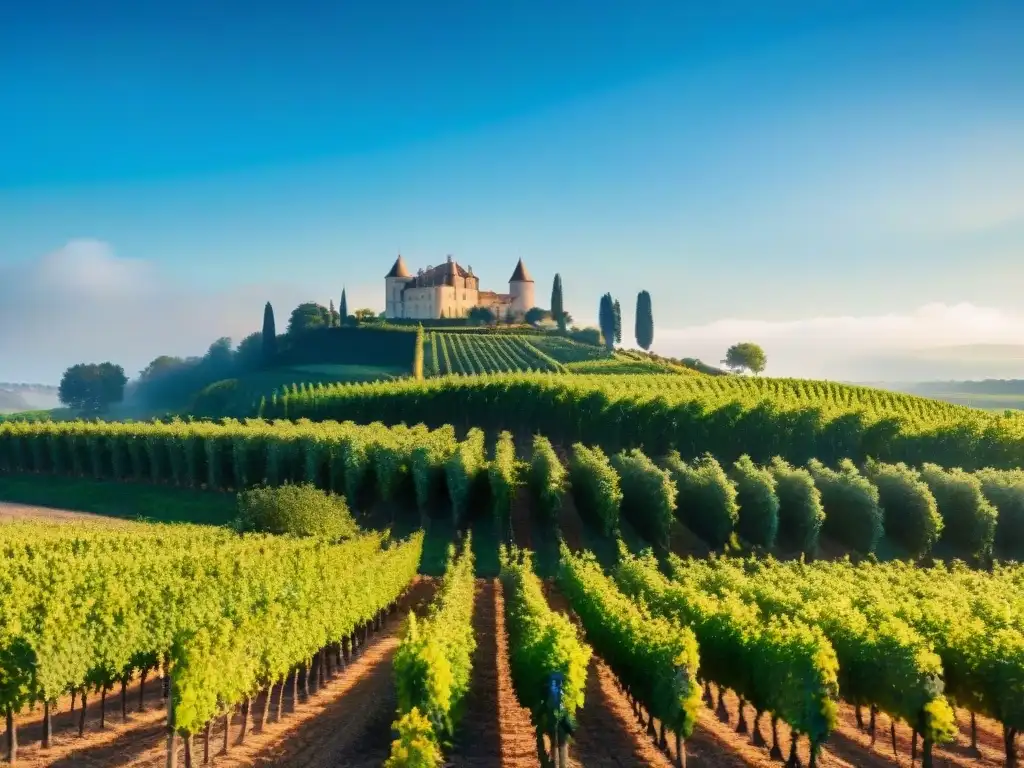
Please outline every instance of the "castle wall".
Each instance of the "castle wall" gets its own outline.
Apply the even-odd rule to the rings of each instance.
[[[405,317],[402,299],[402,290],[406,284],[412,278],[386,278],[386,290],[385,317],[390,318],[400,318]]]
[[[442,303],[440,293],[441,287],[428,286],[420,288],[407,288],[404,292],[404,300],[402,304],[402,316],[406,318],[421,319],[432,319],[440,317]]]
[[[454,273],[456,268],[452,266],[453,273],[446,276],[446,281],[455,283],[418,287],[412,287],[417,278],[411,277],[385,277],[386,289],[385,316],[389,318],[424,319],[455,318],[467,316],[470,310],[479,306],[488,307],[504,320],[508,313],[521,314],[534,305],[533,283],[510,283],[510,294],[479,290],[479,278],[471,274],[465,277]]]
[[[517,282],[510,282],[510,293],[512,298],[511,305],[511,311],[516,314],[525,314],[527,311],[535,306],[534,282]]]
[[[474,286],[476,282],[465,278],[458,278],[455,286],[441,286],[440,291],[440,317],[453,318],[466,316],[471,308],[478,306],[479,293]]]

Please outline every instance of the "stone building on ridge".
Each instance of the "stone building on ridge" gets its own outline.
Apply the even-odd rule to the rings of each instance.
[[[509,281],[508,293],[481,290],[479,280],[470,267],[464,268],[449,256],[444,264],[420,270],[415,276],[410,273],[400,254],[385,279],[386,285],[385,317],[419,319],[464,318],[475,307],[486,307],[503,319],[510,317],[520,318],[534,306],[534,281],[520,258]]]

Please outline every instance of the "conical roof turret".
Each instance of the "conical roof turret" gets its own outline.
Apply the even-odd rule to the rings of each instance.
[[[386,276],[386,278],[393,278],[398,277],[405,278],[411,276],[401,255],[399,254],[394,264],[389,272]]]
[[[510,283],[515,282],[534,282],[531,276],[527,270],[521,258],[520,257],[513,274],[509,281]]]

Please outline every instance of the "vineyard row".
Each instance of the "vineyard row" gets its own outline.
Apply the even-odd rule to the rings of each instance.
[[[561,444],[581,442],[613,452],[637,446],[655,456],[676,448],[686,459],[709,453],[731,463],[745,453],[761,464],[776,456],[801,465],[815,457],[830,465],[849,457],[860,464],[868,458],[918,465],[929,462],[950,468],[1024,467],[1024,418],[1011,412],[996,414],[881,390],[814,381],[675,375],[602,376],[543,374],[501,374],[353,384],[294,386],[257,404],[255,415],[273,419],[352,420],[357,422],[452,424],[465,428],[476,426],[491,432],[506,430],[525,436],[541,433]]]
[[[755,709],[754,732],[768,716],[777,752],[776,722],[785,722],[796,739],[807,737],[813,761],[835,727],[839,698],[905,722],[922,738],[925,765],[930,765],[932,746],[950,741],[956,731],[950,702],[1003,723],[1008,765],[1013,765],[1024,712],[1024,568],[996,566],[989,573],[958,567],[915,568],[906,563],[790,562],[720,558],[684,561],[669,554],[664,564],[621,550],[618,562],[607,575],[592,556],[572,554],[563,544],[558,582],[586,636],[549,607],[528,552],[502,551],[510,663],[516,695],[532,717],[539,747],[561,765],[582,699],[591,647],[609,666],[663,744],[674,733],[676,760],[685,760],[685,741],[696,724],[701,700],[721,708],[723,690],[730,690]],[[34,524],[0,526],[0,590],[10,597],[0,609],[0,704],[9,719],[34,702],[44,704],[46,745],[51,704],[70,691],[84,698],[160,668],[169,679],[170,754],[177,755],[175,738],[184,736],[188,761],[194,735],[205,733],[207,751],[211,722],[241,706],[243,739],[257,695],[263,693],[265,724],[278,686],[278,719],[286,685],[317,688],[347,661],[413,580],[422,551],[422,535],[394,545],[377,535],[362,535],[340,544],[235,534],[223,529],[135,524],[120,528]],[[399,703],[390,766],[436,765],[455,732],[471,673],[474,591],[472,543],[468,536],[451,553],[443,582],[427,618],[408,620],[394,663]]]
[[[358,508],[376,499],[409,501],[425,512],[450,503],[456,524],[462,524],[473,511],[490,507],[495,520],[506,521],[517,486],[522,480],[531,484],[537,510],[554,520],[566,492],[571,492],[581,513],[608,536],[617,533],[621,516],[661,551],[668,550],[677,520],[718,551],[739,539],[749,545],[815,554],[821,533],[854,552],[874,553],[884,536],[911,558],[927,557],[938,543],[945,551],[980,564],[998,555],[1024,557],[1024,471],[987,469],[970,472],[927,464],[920,468],[869,460],[860,468],[845,459],[834,469],[815,459],[800,467],[777,457],[761,466],[744,456],[729,466],[708,455],[687,462],[674,450],[656,461],[636,448],[608,456],[599,447],[572,446],[566,467],[545,437],[535,437],[529,472],[522,473],[511,436],[504,432],[490,451],[480,430],[472,428],[461,442],[452,427],[357,425],[349,422],[247,422],[209,423],[15,422],[0,424],[0,472],[51,473],[108,480],[165,483],[218,490],[306,482],[344,495]]]
[[[416,577],[421,557],[423,533],[394,544],[378,534],[364,534],[338,544],[258,535],[240,536],[223,529],[194,526],[130,526],[113,530],[102,527],[11,524],[0,527],[0,593],[8,596],[0,607],[0,704],[8,719],[8,754],[12,763],[17,757],[16,713],[40,702],[44,708],[43,748],[50,746],[52,706],[67,692],[81,696],[83,725],[87,694],[106,692],[139,676],[144,687],[147,674],[160,668],[168,681],[169,755],[177,755],[177,736],[186,738],[186,761],[191,761],[192,736],[205,732],[208,753],[211,722],[223,716],[227,735],[232,713],[241,706],[244,738],[255,696],[264,691],[263,723],[267,723],[274,685],[280,689],[276,710],[280,719],[286,679],[296,691],[301,676],[306,693],[346,662]]]

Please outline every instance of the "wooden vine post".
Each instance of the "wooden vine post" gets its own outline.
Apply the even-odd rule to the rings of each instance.
[[[175,725],[174,710],[174,694],[169,685],[165,690],[167,690],[167,755],[166,764],[167,768],[177,768],[178,736]],[[169,684],[169,677],[166,678]]]

